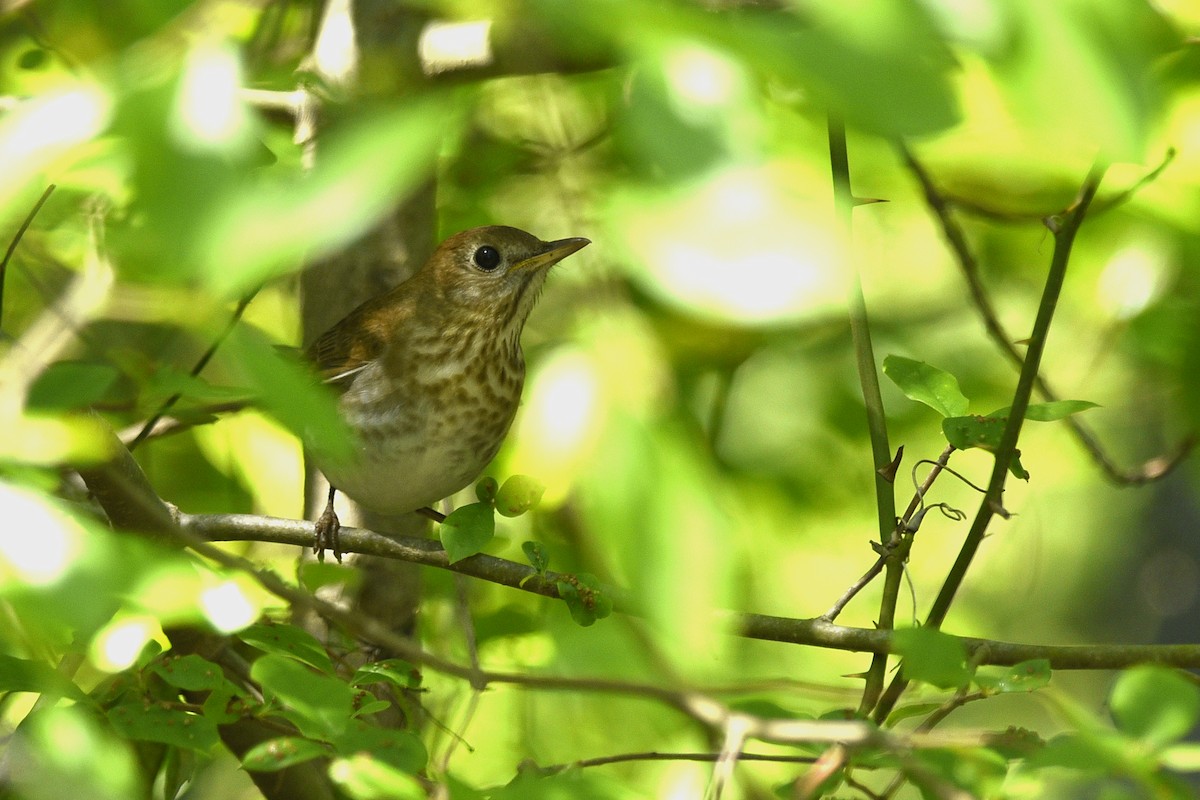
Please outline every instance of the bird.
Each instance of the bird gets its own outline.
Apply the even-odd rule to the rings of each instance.
[[[337,490],[371,511],[392,515],[419,510],[459,491],[478,477],[500,449],[518,409],[526,368],[519,338],[551,266],[591,243],[582,237],[545,241],[514,227],[495,225],[474,228],[449,236],[411,277],[390,290],[363,303],[313,341],[305,357],[337,395],[337,411],[356,438],[351,458],[332,460],[309,454],[329,483],[328,504],[316,523],[315,551],[322,560],[328,547],[340,562],[339,523],[333,504]]]

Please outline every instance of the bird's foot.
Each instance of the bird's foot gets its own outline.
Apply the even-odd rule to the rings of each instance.
[[[319,561],[323,563],[326,548],[331,550],[336,560],[341,564],[342,554],[340,547],[340,522],[334,507],[334,497],[336,490],[331,487],[326,507],[315,523],[315,541],[313,549]]]

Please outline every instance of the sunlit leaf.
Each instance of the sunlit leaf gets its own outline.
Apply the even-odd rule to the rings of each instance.
[[[1161,99],[1154,62],[1176,45],[1176,36],[1157,8],[1148,3],[1132,3],[1121,0],[1080,0],[1048,4],[1033,0],[1021,0],[997,5],[1003,25],[1012,33],[994,54],[993,63],[1005,89],[1011,109],[1034,136],[1054,136],[1056,146],[1099,149],[1105,159],[1139,161],[1143,158],[1145,141]],[[1071,53],[1073,68],[1067,74],[1056,69],[1064,52]]]
[[[1161,757],[1164,765],[1170,769],[1182,772],[1200,772],[1200,743],[1184,742],[1169,746],[1162,752]]]
[[[966,414],[969,402],[960,389],[957,379],[949,373],[922,362],[890,354],[883,361],[883,373],[894,382],[908,398],[925,404],[945,417],[958,417]]]
[[[241,384],[252,390],[264,410],[301,439],[309,449],[330,460],[340,462],[353,457],[355,437],[339,414],[332,393],[316,379],[312,372],[292,359],[281,356],[274,346],[254,330],[243,326],[234,330],[222,346],[220,357],[239,376]]]
[[[4,419],[5,434],[0,440],[0,461],[13,461],[39,465],[86,464],[102,462],[111,457],[113,445],[109,433],[98,419],[83,415],[55,415],[36,413],[23,413],[19,417]]]
[[[1062,400],[1050,402],[1029,404],[1025,414],[1025,420],[1043,422],[1060,420],[1068,416],[1093,408],[1098,408],[1098,404],[1089,401],[1075,400]],[[1006,418],[1010,415],[1011,407],[1006,407],[985,415],[990,418]]]
[[[423,786],[412,775],[378,759],[363,754],[337,760],[330,766],[329,776],[341,791],[354,800],[423,800],[427,795]]]
[[[20,201],[29,181],[35,181],[41,171],[50,168],[69,155],[73,148],[86,143],[105,129],[109,122],[112,109],[112,97],[99,86],[73,82],[71,86],[63,86],[18,103],[0,119],[0,163],[6,165],[6,179],[0,187],[0,215],[7,219],[15,217],[10,204]]]
[[[445,96],[411,100],[402,106],[378,110],[323,139],[320,158],[313,172],[276,183],[262,182],[248,183],[243,193],[223,204],[206,223],[208,232],[199,239],[204,248],[199,258],[207,284],[220,295],[240,294],[277,275],[298,269],[305,263],[355,239],[433,171],[438,150],[455,131],[457,113]]]
[[[149,793],[134,744],[119,737],[120,733],[81,705],[60,706],[34,709],[5,741],[5,752],[9,759],[5,777],[5,794],[16,797],[55,800],[59,798],[86,798],[90,800],[127,800],[132,797],[144,797]]]
[[[495,510],[503,516],[510,517],[519,516],[536,507],[545,492],[545,485],[534,478],[523,475],[514,475],[505,480],[495,496]]]

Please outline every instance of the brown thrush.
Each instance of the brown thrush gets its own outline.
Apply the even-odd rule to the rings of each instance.
[[[316,463],[330,483],[329,502],[317,525],[316,551],[321,555],[327,545],[340,558],[333,498],[338,489],[369,510],[389,514],[414,511],[459,491],[475,479],[495,456],[513,420],[522,390],[525,368],[519,337],[550,267],[590,243],[585,237],[545,242],[521,230],[504,226],[487,226],[464,231],[445,240],[415,275],[386,293],[365,302],[323,334],[308,348],[308,358],[340,393],[339,411],[359,439],[354,458],[345,463]]]

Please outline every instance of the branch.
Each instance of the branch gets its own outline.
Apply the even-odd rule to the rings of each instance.
[[[1055,670],[1120,669],[1145,662],[1183,668],[1200,668],[1200,645],[1084,645],[1062,646],[1015,643],[957,636],[972,658],[981,653],[978,664],[1008,666],[1034,659],[1047,659]],[[362,529],[345,527],[341,532],[344,551],[395,558],[478,578],[529,593],[557,599],[556,573],[539,574],[530,566],[481,553],[451,564],[438,542],[422,537],[386,535]],[[726,613],[721,620],[734,634],[748,638],[857,652],[892,653],[890,631],[836,625],[821,618],[803,619],[747,613]],[[305,547],[312,543],[312,522],[246,515],[180,515],[176,518],[190,542],[221,541],[260,541]],[[604,589],[614,600],[615,607],[624,613],[636,613],[623,592],[616,589]],[[472,669],[464,666],[459,677],[472,678]]]
[[[984,201],[947,192],[942,192],[941,197],[946,205],[959,208],[975,216],[1002,222],[1028,222],[1039,221],[1053,215],[1056,211],[1039,212],[1010,210],[991,205]],[[1167,150],[1159,164],[1125,189],[1109,197],[1099,198],[1093,203],[1091,211],[1092,216],[1104,213],[1128,202],[1144,187],[1158,178],[1175,159],[1177,152],[1173,147]]]
[[[1055,238],[1055,246],[1043,293],[1014,395],[1008,420],[995,453],[995,462],[985,497],[954,565],[926,620],[926,625],[935,628],[940,626],[994,514],[1003,513],[1003,491],[1034,386],[1048,337],[1049,330],[1065,278],[1073,243],[1105,171],[1105,167],[1095,164],[1083,183],[1077,200],[1062,218],[1046,220]]]
[[[205,368],[221,345],[230,335],[241,319],[246,308],[257,294],[257,289],[246,295],[239,301],[226,325],[217,335],[193,365],[189,373],[190,377],[197,377]],[[127,447],[130,452],[153,434],[161,421],[183,396],[183,392],[179,391],[166,398],[155,412],[142,426],[135,436],[128,442]]]
[[[978,263],[961,227],[951,214],[951,205],[962,205],[962,201],[949,198],[938,189],[929,173],[906,146],[898,145],[901,157],[920,185],[927,204],[939,222],[944,236],[956,257],[974,305],[979,312],[989,337],[1005,356],[1020,370],[1025,359],[1013,343],[1014,338],[1004,328],[983,285]],[[1197,441],[1196,434],[1188,435],[1170,454],[1153,458],[1132,469],[1122,470],[1108,455],[1093,433],[1077,417],[1069,416],[1063,420],[1072,434],[1110,481],[1118,485],[1139,485],[1160,479],[1177,467],[1191,452]],[[1128,199],[1136,190],[1159,174],[1169,162],[1173,151],[1160,166],[1126,191],[1107,201],[1106,208],[1110,208]],[[1040,395],[1051,403],[1060,397],[1044,378],[1037,374],[1034,383]]]
[[[1106,167],[1097,162],[1090,170],[1081,187],[1076,200],[1061,217],[1049,218],[1045,221],[1055,238],[1055,245],[1044,289],[1014,395],[1009,417],[994,455],[995,461],[987,490],[956,559],[926,619],[925,626],[939,629],[995,514],[1008,515],[1003,506],[1003,492],[1010,466],[1017,453],[1016,447],[1047,341],[1050,327],[1065,278],[1075,237],[1100,184]],[[876,721],[884,720],[907,685],[907,680],[897,675],[874,712]]]
[[[828,121],[828,136],[836,218],[845,255],[843,261],[851,267],[849,317],[860,384],[863,395],[871,444],[880,546],[888,550],[881,560],[886,572],[877,625],[886,631],[893,627],[896,604],[903,572],[903,560],[895,556],[894,547],[898,542],[893,483],[881,471],[892,459],[881,392],[870,332],[869,322],[860,275],[853,262],[852,245],[852,216],[855,200],[851,189],[845,126],[841,120],[831,115]],[[866,674],[860,713],[865,714],[874,706],[883,687],[887,666],[887,654],[876,654]]]

